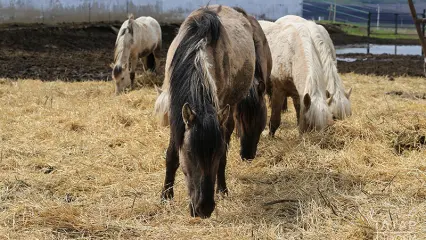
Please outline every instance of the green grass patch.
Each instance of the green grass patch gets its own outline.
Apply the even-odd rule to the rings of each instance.
[[[371,28],[370,38],[389,39],[393,40],[398,39],[418,39],[417,33],[414,28],[398,28],[397,31],[398,34],[395,34],[395,29],[393,25],[389,25],[383,26],[379,29],[372,25]],[[345,33],[349,35],[360,36],[368,36],[368,29],[367,24],[350,24],[341,22],[337,22],[333,23],[332,21],[319,21],[318,23],[325,24],[323,25],[331,24],[341,29]]]

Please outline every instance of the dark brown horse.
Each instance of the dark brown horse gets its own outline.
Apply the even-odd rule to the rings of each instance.
[[[215,208],[214,193],[214,187],[217,177],[217,192],[227,193],[225,178],[226,154],[231,135],[234,128],[234,113],[239,113],[241,119],[252,119],[245,114],[261,112],[259,102],[263,101],[264,87],[263,78],[255,79],[256,58],[255,43],[253,39],[253,28],[247,17],[230,7],[214,5],[196,10],[190,14],[181,26],[178,34],[170,46],[167,57],[165,78],[161,95],[165,93],[160,103],[156,102],[156,109],[166,109],[168,112],[161,112],[162,116],[168,115],[171,131],[170,140],[166,160],[166,174],[162,195],[163,199],[173,199],[173,188],[176,171],[180,164],[185,175],[191,201],[190,210],[192,216],[209,217]],[[246,105],[240,103],[249,96],[263,96],[252,102],[252,111],[245,110]],[[157,108],[157,104],[170,104],[165,108]]]

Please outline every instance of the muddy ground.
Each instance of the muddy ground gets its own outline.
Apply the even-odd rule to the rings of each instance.
[[[55,80],[60,79],[66,81],[101,80],[110,80],[110,64],[113,59],[113,50],[116,36],[110,29],[111,24],[119,26],[118,22],[114,23],[78,24],[72,23],[49,26],[41,24],[24,24],[0,25],[0,78]],[[402,75],[423,76],[422,56],[365,55],[365,54],[349,55],[349,57],[359,59],[354,62],[338,62],[339,72],[354,72],[364,74],[398,76]],[[178,29],[179,25],[175,24],[162,24],[163,36],[163,47],[161,67],[163,67],[167,49]],[[334,43],[338,45],[346,44],[365,43],[366,39],[361,37],[348,36],[332,28],[328,28]],[[387,44],[416,44],[416,41],[411,40],[400,42],[373,39],[372,43]]]

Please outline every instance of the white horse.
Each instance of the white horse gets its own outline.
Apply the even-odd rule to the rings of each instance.
[[[312,21],[309,21],[297,16],[292,15],[288,15],[277,20],[275,23],[280,24],[293,24],[291,23],[305,24],[308,28],[313,42],[319,54],[323,69],[327,92],[326,93],[328,98],[332,96],[332,100],[330,106],[334,119],[343,119],[350,116],[352,114],[351,109],[351,104],[349,100],[352,89],[346,92],[342,81],[338,73],[335,49],[331,39],[325,28]]]
[[[116,94],[121,93],[129,84],[132,88],[134,84],[136,65],[137,67],[138,57],[142,57],[151,71],[156,71],[159,64],[159,60],[162,43],[161,29],[159,24],[153,17],[140,17],[135,20],[132,14],[122,25],[118,33],[115,45],[114,58],[114,64],[112,74],[113,78],[116,82]],[[129,66],[130,68],[130,75],[129,72]]]
[[[268,82],[270,91],[267,93],[270,97],[272,111],[270,123],[270,134],[273,135],[279,126],[281,119],[281,108],[285,96],[291,96],[293,100],[296,111],[300,132],[315,130],[320,130],[333,123],[332,116],[329,106],[331,99],[327,99],[323,72],[320,58],[311,38],[309,30],[306,25],[297,23],[291,24],[274,24],[264,29],[272,54],[273,64],[270,83]]]

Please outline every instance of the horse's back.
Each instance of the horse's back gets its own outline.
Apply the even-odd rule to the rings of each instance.
[[[152,35],[150,36],[155,36],[155,38],[156,42],[160,42],[162,41],[161,34],[161,27],[157,20],[149,16],[142,16],[138,18],[135,21],[146,25]]]
[[[261,27],[264,31],[268,28],[274,25],[274,22],[272,22],[265,20],[259,20],[258,22]]]
[[[221,34],[221,38],[217,47],[215,57],[215,67],[223,70],[214,72],[217,83],[219,99],[226,102],[233,104],[243,98],[250,88],[254,74],[255,64],[255,49],[253,37],[253,29],[251,24],[244,14],[230,7],[217,5],[212,5],[207,8],[216,13],[220,19],[223,27]]]
[[[275,23],[279,24],[282,23],[302,23],[307,21],[309,21],[299,16],[293,15],[286,15],[276,20]]]
[[[305,25],[301,23],[294,23],[277,24],[267,29],[265,33],[267,37],[272,54],[273,64],[271,74],[274,82],[282,84],[286,81],[291,80],[300,93],[304,93],[305,89],[307,76],[313,71],[319,71],[317,64],[320,65],[320,61],[316,53],[313,43],[310,38],[309,31]]]

